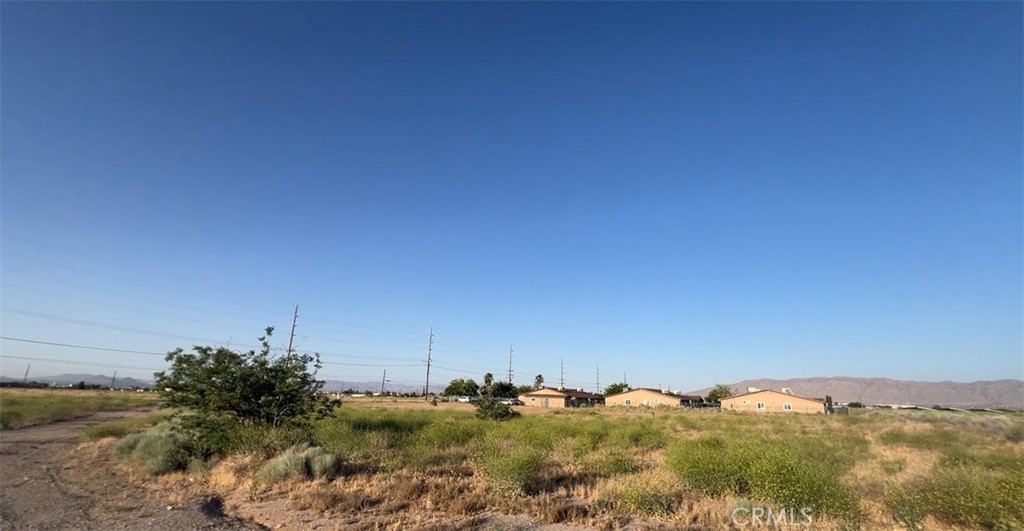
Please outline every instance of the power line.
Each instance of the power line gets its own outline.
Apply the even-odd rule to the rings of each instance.
[[[2,307],[4,311],[26,316],[57,321],[80,325],[89,326],[138,334],[191,341],[200,341],[210,343],[219,343],[220,340],[205,338],[193,337],[166,333],[143,329],[134,328],[97,322],[80,320],[62,316],[7,307]],[[246,344],[241,345],[253,347],[256,345]]]
[[[36,344],[91,350],[124,353],[141,354],[166,356],[166,353],[120,349],[80,345],[54,342],[4,336],[0,336],[0,340],[4,340]]]
[[[151,355],[166,356],[167,353],[154,352],[83,345],[37,340],[5,336],[0,336],[0,340],[12,341],[53,346],[120,353],[140,354]],[[327,365],[362,367],[418,367],[423,366],[419,363],[413,364],[399,364],[379,363],[375,364],[367,363],[351,363],[324,361],[322,359],[321,363]],[[320,353],[321,356],[334,354],[328,354]],[[314,353],[303,353],[306,354],[316,354]]]

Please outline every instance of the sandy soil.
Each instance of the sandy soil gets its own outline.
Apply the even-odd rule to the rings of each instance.
[[[168,496],[166,491],[153,490],[126,477],[115,464],[109,451],[103,452],[78,445],[79,436],[89,425],[124,417],[144,414],[152,410],[105,411],[79,419],[0,432],[0,530],[40,529],[116,530],[181,529],[264,529],[259,526],[227,517],[222,513],[220,499],[185,495]]]

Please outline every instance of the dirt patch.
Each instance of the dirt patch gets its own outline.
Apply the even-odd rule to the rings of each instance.
[[[217,501],[208,497],[181,495],[171,496],[167,491],[150,489],[125,475],[113,460],[108,443],[80,446],[77,441],[84,430],[97,423],[150,413],[152,409],[101,412],[83,418],[0,433],[0,530],[38,529],[125,530],[162,528],[169,529],[259,529],[262,527],[224,516]]]

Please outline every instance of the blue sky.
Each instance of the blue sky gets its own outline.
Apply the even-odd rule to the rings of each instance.
[[[1024,376],[1022,333],[1022,5],[1018,3],[321,3],[2,3],[2,51],[2,333],[7,337],[148,352],[214,341],[245,348],[266,325],[276,325],[275,345],[284,346],[293,305],[300,304],[298,348],[325,353],[324,377],[353,381],[378,379],[385,365],[394,382],[421,383],[429,327],[436,333],[434,382],[507,370],[509,343],[514,344],[515,381],[527,384],[537,372],[556,383],[564,359],[566,385],[590,388],[618,381],[688,390],[748,378],[840,375],[963,381]],[[145,376],[163,364],[160,356],[79,349],[2,340],[2,373],[19,375],[32,357],[33,373],[86,372]]]

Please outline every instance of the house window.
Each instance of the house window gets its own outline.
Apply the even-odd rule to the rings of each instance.
[[[757,409],[760,410],[764,410],[765,408],[765,403],[761,402],[758,402],[756,406]]]
[[[648,406],[650,405],[650,401],[648,400],[644,400],[642,403],[643,406]]]
[[[625,399],[625,405],[630,406],[631,404],[631,399]]]
[[[792,406],[791,403],[784,403],[783,405],[783,409],[787,411],[788,411],[792,410]]]

